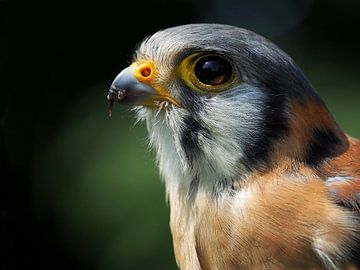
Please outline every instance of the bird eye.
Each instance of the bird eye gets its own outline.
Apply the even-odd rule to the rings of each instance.
[[[215,86],[228,82],[232,76],[232,67],[230,63],[226,60],[221,57],[217,56],[205,56],[207,57],[200,58],[197,62],[195,66],[195,74],[199,81],[203,83],[203,84]]]
[[[235,65],[229,60],[221,55],[209,52],[198,52],[190,55],[183,59],[179,66],[178,73],[188,88],[194,91],[204,94],[209,93],[216,93],[228,90],[233,88],[233,86],[240,83],[239,73],[238,73]]]

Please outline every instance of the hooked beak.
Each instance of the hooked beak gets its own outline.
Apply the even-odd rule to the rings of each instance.
[[[179,103],[173,98],[165,91],[161,89],[156,89],[152,86],[150,81],[147,77],[151,75],[151,70],[145,70],[144,72],[144,67],[140,67],[141,69],[139,73],[139,68],[133,65],[131,65],[120,72],[116,77],[112,83],[110,88],[108,92],[107,98],[109,102],[109,115],[111,118],[112,111],[112,107],[115,102],[120,104],[137,106],[135,105],[143,105],[149,107],[156,107],[162,101],[166,101],[180,107]],[[141,76],[146,76],[144,78]]]

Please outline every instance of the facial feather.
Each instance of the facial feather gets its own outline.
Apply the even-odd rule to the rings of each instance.
[[[151,144],[156,150],[160,171],[166,181],[174,181],[181,184],[185,190],[190,188],[190,181],[196,178],[199,182],[199,186],[208,190],[214,190],[219,182],[231,183],[240,174],[246,174],[246,169],[240,161],[245,155],[242,145],[251,144],[261,128],[263,117],[262,112],[265,97],[262,92],[243,83],[238,89],[210,97],[202,97],[202,108],[195,114],[191,114],[184,109],[169,107],[156,112],[145,108],[138,108],[138,117],[146,120]],[[193,141],[185,143],[185,139]],[[191,194],[193,191],[188,190]]]
[[[150,137],[150,142],[154,146],[161,174],[166,182],[170,182],[187,194],[195,194],[194,190],[203,189],[213,192],[224,187],[231,188],[233,180],[238,180],[255,171],[266,171],[276,163],[278,158],[285,158],[306,162],[309,152],[317,154],[314,165],[321,164],[322,160],[336,151],[340,144],[335,145],[331,153],[320,149],[332,149],[330,144],[343,140],[338,137],[339,132],[335,129],[333,139],[325,145],[321,141],[323,137],[315,136],[316,127],[329,126],[326,134],[332,134],[331,127],[337,128],[336,124],[304,75],[291,58],[272,43],[264,38],[244,29],[219,25],[200,25],[176,27],[157,32],[140,44],[135,54],[134,62],[149,59],[157,65],[157,82],[182,104],[182,108],[177,108],[170,104],[155,111],[147,108],[140,109],[142,119],[146,119]],[[239,77],[239,82],[230,89],[216,93],[199,93],[189,89],[180,76],[178,68],[184,58],[198,52],[216,53],[224,56],[235,64],[235,71]],[[311,103],[322,107],[322,119],[311,108]],[[306,113],[305,117],[293,109],[297,108]],[[323,119],[329,119],[333,124],[324,123]],[[311,119],[312,125],[307,125]],[[307,140],[300,141],[301,137]]]
[[[176,108],[171,105],[160,113],[156,114],[151,110],[146,109],[150,140],[155,147],[160,168],[160,171],[182,171],[176,176],[167,177],[162,173],[164,178],[178,179],[189,190],[191,181],[199,182],[199,186],[209,190],[216,189],[216,186],[224,186],[218,182],[226,183],[229,187],[233,181],[255,170],[266,170],[272,161],[270,151],[288,135],[291,113],[288,112],[288,101],[295,98],[302,99],[307,96],[314,98],[316,94],[301,72],[289,57],[272,43],[264,38],[244,29],[215,25],[191,25],[159,31],[145,40],[136,51],[134,61],[149,59],[157,65],[157,82],[182,104],[182,108]],[[183,58],[197,52],[208,52],[220,54],[235,63],[235,71],[239,77],[239,82],[230,89],[217,93],[197,93],[186,86],[177,72]],[[179,162],[170,169],[167,159],[171,156],[163,149],[171,149],[172,153],[171,157]],[[218,35],[213,35],[215,26]],[[163,146],[170,144],[172,138],[172,147]],[[227,40],[225,47],[222,38]],[[182,170],[176,167],[181,164]]]

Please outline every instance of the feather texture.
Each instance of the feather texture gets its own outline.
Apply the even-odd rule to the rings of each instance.
[[[153,107],[141,106],[136,107],[138,119],[146,122],[150,144],[155,151],[160,173],[165,182],[167,195],[170,206],[170,221],[177,263],[182,270],[265,269],[356,270],[359,253],[360,231],[360,142],[346,135],[339,127],[324,104],[302,72],[289,56],[268,40],[250,31],[230,26],[210,24],[197,24],[176,27],[157,32],[139,45],[134,57],[134,62],[150,61],[156,68],[156,77],[150,85],[171,97]],[[236,82],[220,91],[198,92],[188,88],[179,69],[183,60],[191,54],[217,54],[231,61]],[[175,99],[180,106],[170,103]]]

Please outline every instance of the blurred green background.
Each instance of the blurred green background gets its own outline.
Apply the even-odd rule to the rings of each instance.
[[[341,127],[351,135],[360,137],[360,78],[359,73],[360,51],[359,31],[360,21],[360,2],[356,0],[340,1],[331,0],[305,1],[287,0],[263,1],[209,0],[143,1],[129,2],[127,7],[122,1],[101,1],[82,3],[77,1],[19,2],[2,0],[0,4],[0,89],[1,205],[0,209],[1,227],[1,252],[0,269],[21,269],[28,266],[38,269],[89,269],[104,270],[127,269],[176,269],[168,223],[168,208],[165,201],[164,189],[154,165],[154,156],[147,146],[146,131],[142,124],[134,125],[133,115],[128,108],[115,107],[112,119],[108,119],[105,95],[111,82],[118,72],[128,64],[134,46],[146,36],[164,27],[193,22],[216,22],[232,24],[251,29],[269,38],[290,54],[303,70],[328,105]]]

